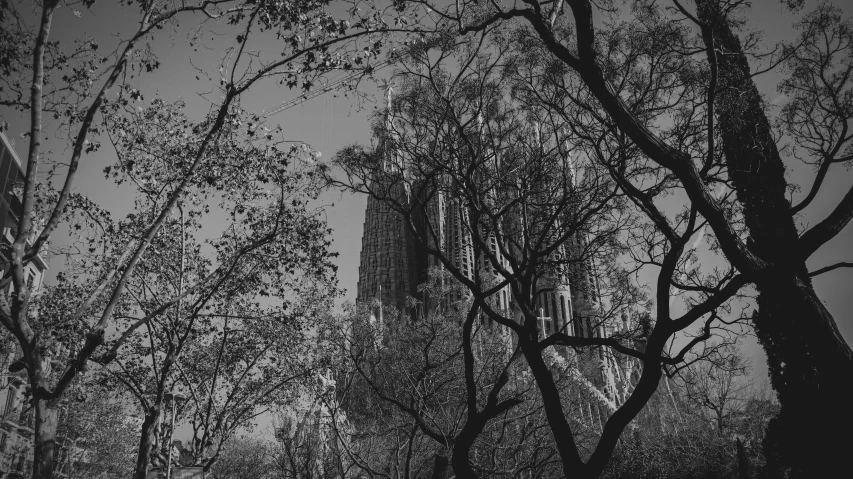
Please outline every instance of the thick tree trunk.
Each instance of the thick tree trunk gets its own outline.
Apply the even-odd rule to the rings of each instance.
[[[435,454],[434,460],[433,471],[431,477],[433,479],[446,479],[447,473],[448,459],[443,450],[442,452]]]
[[[586,477],[586,468],[580,457],[574,439],[572,430],[563,410],[558,389],[553,379],[552,373],[546,364],[535,342],[529,340],[521,342],[522,351],[534,377],[542,399],[546,417],[561,459],[563,472],[566,477]]]
[[[452,448],[451,464],[454,475],[458,478],[476,479],[478,476],[471,466],[469,458],[471,449],[476,439],[484,427],[486,422],[482,417],[468,417],[465,425],[456,438]]]
[[[796,477],[828,477],[833,470],[837,471],[851,442],[837,439],[848,436],[853,424],[847,392],[853,382],[853,353],[838,331],[833,318],[816,295],[808,275],[804,257],[798,257],[798,234],[786,195],[785,167],[775,143],[759,92],[749,74],[749,66],[738,38],[732,30],[730,22],[719,14],[717,0],[697,0],[699,20],[711,25],[719,75],[716,110],[726,163],[749,230],[752,251],[775,267],[754,281],[758,291],[758,311],[753,319],[756,333],[767,354],[771,382],[782,406],[776,430],[780,436],[773,441],[784,450],[775,453],[788,461]]]
[[[776,391],[781,405],[777,430],[779,437],[774,439],[780,450],[765,452],[774,454],[792,468],[793,477],[830,477],[843,466],[851,446],[849,432],[853,424],[853,415],[850,410],[850,386],[853,382],[853,361],[845,349],[846,345],[837,333],[833,318],[823,305],[806,279],[788,273],[777,278],[769,278],[757,284],[759,292],[758,303],[759,310],[754,319],[756,333],[767,354],[771,383]]]
[[[541,355],[541,351],[535,341],[521,342],[521,349],[535,379],[542,398],[548,424],[558,448],[564,476],[579,479],[593,479],[601,476],[610,460],[619,440],[625,429],[647,404],[659,385],[662,374],[661,364],[658,358],[670,334],[659,330],[653,333],[644,349],[648,357],[643,363],[641,376],[629,398],[608,418],[599,416],[602,423],[602,433],[596,446],[586,463],[582,461],[569,423],[562,408],[562,401],[551,372]],[[590,419],[595,418],[590,410]]]
[[[53,401],[42,400],[38,400],[35,405],[34,426],[35,438],[33,465],[33,479],[52,479],[55,455],[55,447],[57,426],[58,412]]]
[[[146,479],[150,464],[151,454],[153,448],[156,441],[157,426],[160,418],[160,409],[158,405],[150,408],[145,416],[143,423],[141,427],[140,441],[138,449],[137,461],[133,479]]]

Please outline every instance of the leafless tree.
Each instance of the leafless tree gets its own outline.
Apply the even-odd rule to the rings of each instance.
[[[487,318],[510,332],[537,386],[561,462],[563,474],[597,477],[604,469],[622,433],[654,393],[665,369],[672,376],[684,363],[687,352],[729,326],[720,318],[728,313],[728,303],[747,281],[732,269],[701,276],[690,268],[691,240],[704,226],[695,209],[679,211],[672,226],[659,214],[659,223],[643,220],[635,211],[654,212],[656,207],[631,182],[650,172],[646,169],[620,170],[619,163],[637,153],[620,145],[594,109],[555,112],[548,101],[571,100],[576,91],[547,85],[566,72],[523,37],[485,26],[468,40],[443,31],[413,43],[401,56],[399,77],[403,86],[386,115],[375,121],[379,145],[373,152],[356,146],[341,153],[337,161],[347,175],[346,186],[391,204],[407,222],[418,243],[462,285]],[[596,414],[602,424],[601,435],[589,450],[569,418],[573,415],[554,380],[553,371],[560,358],[572,357],[571,348],[578,350],[577,355],[616,373],[603,381],[601,396],[607,398]],[[641,267],[659,268],[655,319],[642,315],[643,297],[630,278]],[[465,445],[456,442],[452,463],[457,476],[474,476]],[[450,211],[448,222],[458,221],[460,232],[456,237],[444,232],[439,216],[418,216],[438,204]],[[574,307],[551,306],[550,295],[564,288],[574,291]],[[689,307],[684,315],[671,319],[670,295],[681,296]],[[540,308],[552,310],[551,317],[572,319],[557,321],[555,330],[540,321]],[[463,323],[462,348],[471,349],[470,333],[475,317]],[[466,351],[467,368],[477,363],[473,352]],[[672,338],[688,335],[676,350]],[[685,274],[685,284],[675,279]],[[469,389],[468,400],[477,395]]]
[[[437,307],[426,309],[419,303],[417,319],[385,307],[378,320],[375,307],[368,305],[355,306],[345,319],[333,321],[325,334],[325,339],[340,359],[335,364],[340,386],[337,392],[337,414],[345,415],[349,427],[337,430],[347,461],[366,473],[392,477],[449,477],[449,457],[457,448],[457,442],[469,440],[477,469],[487,469],[496,477],[517,477],[521,474],[547,471],[553,464],[553,446],[543,440],[543,430],[533,418],[542,417],[541,403],[532,402],[518,409],[513,409],[529,391],[530,383],[519,379],[509,382],[507,369],[513,368],[511,344],[507,337],[477,321],[472,329],[473,353],[478,360],[469,377],[465,374],[460,324],[470,316],[470,302],[449,274],[435,271],[421,289]],[[483,415],[492,414],[493,422],[467,416],[466,376],[474,382],[473,386],[480,394],[497,396],[494,389],[503,389],[505,396],[500,402],[489,398],[482,407]],[[473,428],[481,428],[471,439],[467,438]]]
[[[750,373],[750,364],[739,352],[735,346],[727,346],[722,348],[715,348],[714,354],[705,360],[692,363],[690,367],[682,370],[679,378],[683,385],[687,400],[699,405],[706,412],[710,412],[719,434],[723,435],[728,427],[731,415],[741,410],[745,404],[752,387],[748,377]]]
[[[463,35],[519,26],[527,49],[537,46],[548,52],[549,68],[557,74],[545,82],[556,90],[568,90],[554,108],[569,120],[580,112],[594,117],[611,146],[602,155],[622,188],[658,231],[666,245],[657,286],[657,322],[669,330],[680,321],[670,319],[667,297],[672,285],[706,293],[715,304],[750,283],[757,291],[758,313],[752,322],[770,360],[770,375],[783,407],[775,431],[783,436],[778,441],[796,474],[806,477],[826,475],[841,468],[846,445],[830,439],[851,428],[853,414],[843,401],[853,373],[853,352],[838,331],[834,318],[816,295],[810,277],[851,264],[846,260],[809,273],[804,262],[845,227],[853,216],[853,189],[848,190],[830,213],[806,229],[796,227],[797,215],[807,210],[832,166],[850,162],[850,23],[838,9],[824,3],[802,18],[799,37],[771,54],[755,55],[756,36],[739,32],[741,2],[698,0],[695,9],[681,3],[632,2],[628,13],[612,2],[600,4],[584,0],[546,2],[524,0],[507,4],[463,2],[448,6],[429,3],[452,30]],[[717,285],[680,283],[675,268],[690,251],[690,241],[706,225],[713,234],[713,247],[724,256],[731,269]],[[782,64],[793,74],[781,86],[792,97],[779,120],[785,136],[776,137],[752,76]],[[791,140],[804,159],[818,167],[814,183],[800,203],[793,204],[787,193],[791,190],[779,144]],[[659,205],[660,194],[682,194],[688,203],[686,222],[677,222]],[[592,147],[605,138],[586,131],[580,134]],[[817,438],[803,449],[800,437]],[[711,310],[701,307],[692,309],[706,316]],[[643,169],[642,182],[633,174]],[[800,8],[804,2],[789,2]]]

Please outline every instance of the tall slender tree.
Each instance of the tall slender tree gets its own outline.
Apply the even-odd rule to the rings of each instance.
[[[4,249],[4,272],[0,285],[13,291],[4,298],[0,322],[20,343],[33,397],[35,420],[33,478],[51,478],[54,466],[57,401],[102,345],[135,270],[146,258],[147,251],[187,195],[206,187],[201,174],[213,154],[235,129],[241,128],[239,98],[260,80],[273,78],[288,86],[308,89],[320,75],[339,68],[371,70],[371,60],[379,51],[381,41],[375,33],[390,30],[382,12],[371,8],[350,10],[339,16],[327,12],[328,1],[301,2],[208,0],[176,3],[165,1],[124,2],[120,11],[137,16],[136,28],[115,39],[115,45],[103,46],[91,40],[65,44],[51,39],[51,29],[58,12],[66,7],[57,0],[47,0],[37,3],[1,2],[3,90],[0,105],[15,108],[29,116],[25,180],[21,190],[22,209],[13,243]],[[82,161],[99,147],[104,131],[100,121],[104,112],[142,98],[140,79],[159,66],[154,39],[164,31],[179,28],[184,19],[202,27],[200,31],[216,27],[235,41],[225,47],[219,73],[210,72],[205,76],[216,79],[211,86],[217,96],[205,117],[193,123],[181,163],[167,184],[139,186],[162,188],[162,201],[157,203],[140,231],[130,236],[114,260],[91,272],[98,280],[94,287],[76,289],[81,294],[71,298],[76,312],[66,317],[73,323],[86,321],[86,339],[55,377],[48,373],[43,355],[45,335],[31,324],[30,303],[32,292],[25,279],[24,269],[41,251],[66,218]],[[69,149],[54,160],[60,180],[42,176],[44,166],[50,164],[43,151],[45,112],[63,124]],[[263,34],[279,38],[275,55],[262,56],[252,39]],[[49,195],[39,195],[39,183],[52,185],[54,181],[62,186]],[[94,1],[79,2],[79,9],[93,7]]]
[[[310,166],[311,152],[302,146],[279,151],[268,137],[235,132],[211,157],[198,182],[211,190],[188,195],[150,245],[152,255],[138,266],[126,285],[128,295],[118,305],[115,319],[116,337],[108,341],[111,349],[98,359],[117,379],[111,384],[125,387],[137,398],[143,416],[136,475],[145,478],[157,437],[165,395],[172,389],[183,389],[202,418],[203,438],[193,445],[199,464],[209,467],[217,457],[210,444],[221,446],[236,429],[243,426],[290,384],[282,377],[298,377],[287,351],[297,353],[306,304],[324,305],[335,292],[327,228],[320,217],[321,210],[307,206],[319,193],[319,179]],[[73,343],[85,332],[67,318],[75,312],[66,299],[92,286],[91,271],[115,259],[131,236],[143,229],[163,199],[163,187],[175,178],[192,135],[181,104],[154,100],[148,108],[128,112],[129,117],[111,116],[108,129],[120,159],[106,170],[120,184],[141,185],[134,212],[117,222],[104,212],[79,215],[97,229],[74,223],[90,233],[83,252],[72,253],[57,286],[50,286],[39,302],[51,325]],[[201,220],[213,202],[229,222],[221,236],[202,242]],[[212,343],[221,344],[224,362],[201,358]],[[230,408],[218,403],[224,397]]]

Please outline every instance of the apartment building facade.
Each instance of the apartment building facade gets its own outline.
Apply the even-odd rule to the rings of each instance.
[[[0,333],[0,479],[29,477],[32,466],[33,448],[33,412],[26,395],[27,381],[25,369],[12,372],[8,368],[22,356],[16,340],[3,329]],[[22,196],[25,173],[22,161],[16,152],[13,142],[0,132],[0,186],[3,190],[0,194],[0,223],[3,227],[0,237],[0,253],[2,260],[4,274],[9,264],[9,247],[17,234],[20,216],[23,208]],[[40,255],[25,267],[25,280],[34,292],[41,286],[47,265]],[[11,285],[0,292],[8,297],[11,291]]]

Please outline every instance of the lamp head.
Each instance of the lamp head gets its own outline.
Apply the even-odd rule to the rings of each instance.
[[[186,399],[186,397],[184,393],[177,391],[171,391],[166,393],[164,397],[171,400],[177,401],[181,401]]]

